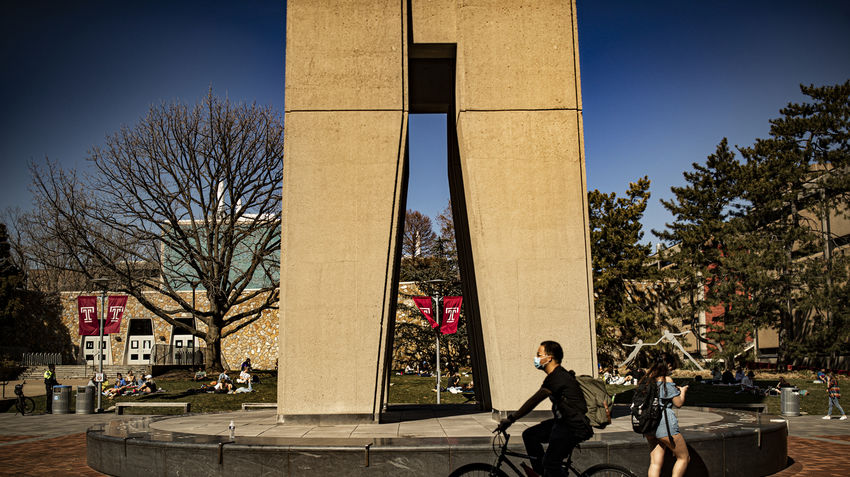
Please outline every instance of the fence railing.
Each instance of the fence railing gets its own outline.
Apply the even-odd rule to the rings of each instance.
[[[40,366],[52,364],[57,365],[63,364],[61,353],[23,353],[21,363],[24,366]]]
[[[204,364],[203,353],[200,349],[183,347],[176,347],[171,345],[159,344],[155,344],[151,358],[151,365],[158,365],[196,366],[201,366]]]

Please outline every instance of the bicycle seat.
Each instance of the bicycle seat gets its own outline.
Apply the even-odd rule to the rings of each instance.
[[[14,389],[14,393],[19,396],[23,395],[23,389],[22,391],[23,385],[21,384],[17,384]]]

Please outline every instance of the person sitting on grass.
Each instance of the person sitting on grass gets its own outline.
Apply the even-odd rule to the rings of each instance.
[[[244,384],[250,381],[251,380],[251,376],[249,373],[248,369],[243,367],[238,378],[236,380],[237,383]]]
[[[126,380],[122,377],[121,373],[117,373],[116,381],[113,387],[106,389],[103,393],[103,395],[110,399],[116,397],[114,396],[120,395],[126,385]]]
[[[738,367],[736,371],[735,378],[735,382],[737,383],[741,383],[745,375],[743,368],[739,367]]]
[[[456,394],[462,392],[462,389],[460,383],[460,374],[456,371],[451,374],[448,380],[447,391],[452,392],[450,393]]]
[[[206,379],[207,375],[206,371],[202,369],[199,368],[196,372],[194,376],[194,381],[203,381]]]
[[[233,384],[229,377],[225,375],[225,379],[221,380],[215,384],[214,389],[216,393],[229,393],[233,388]]]
[[[146,382],[140,387],[138,389],[140,393],[148,394],[157,392],[158,389],[156,384],[153,379],[152,375],[148,374],[149,375],[144,376]]]
[[[774,395],[781,394],[781,388],[793,388],[794,386],[785,380],[784,376],[780,376],[779,382],[775,386],[767,388],[766,395]]]
[[[250,374],[249,374],[244,370],[241,372],[247,375],[243,382],[245,382],[249,385],[246,387],[240,387],[236,389],[233,393],[248,393],[253,391],[252,384],[252,379]]]
[[[741,389],[736,393],[746,392],[750,392],[754,394],[758,395],[762,394],[761,390],[755,385],[755,373],[751,370],[744,376],[741,382]]]
[[[717,384],[721,383],[723,374],[720,367],[715,365],[712,369],[712,384]]]

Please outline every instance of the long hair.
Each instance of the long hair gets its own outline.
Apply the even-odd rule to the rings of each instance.
[[[640,384],[647,382],[652,382],[661,377],[665,377],[671,374],[672,371],[678,367],[678,358],[675,354],[668,352],[661,352],[656,355],[655,359],[644,377],[641,379]]]

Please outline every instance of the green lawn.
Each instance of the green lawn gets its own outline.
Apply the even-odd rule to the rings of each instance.
[[[128,396],[120,396],[114,399],[104,399],[103,408],[107,409],[116,402],[149,402],[153,401],[190,402],[192,411],[201,413],[240,410],[242,402],[268,402],[273,403],[277,401],[277,379],[270,374],[258,373],[261,382],[252,386],[254,392],[237,394],[193,393],[205,382],[197,382],[190,379],[157,379],[158,386],[166,392],[148,395]],[[128,414],[180,414],[180,409],[158,408],[127,408],[124,412]],[[238,387],[247,386],[242,384],[234,384]]]
[[[102,398],[102,405],[104,409],[108,409],[116,403],[124,401],[151,402],[161,401],[166,402],[191,402],[191,412],[215,412],[240,410],[242,402],[277,402],[277,380],[273,373],[266,373],[258,372],[261,383],[253,385],[253,392],[236,394],[195,394],[190,391],[199,389],[203,382],[196,382],[178,374],[173,377],[161,377],[156,379],[159,388],[162,388],[165,392],[146,395],[128,396],[120,396],[115,399]],[[133,409],[125,409],[126,414],[173,414],[180,413],[179,409],[170,408],[145,408]],[[36,404],[36,413],[43,413],[45,409],[45,396],[40,396],[33,397]],[[74,411],[76,407],[76,386],[72,386],[70,410]],[[14,404],[7,412],[15,412]]]
[[[394,375],[391,377],[388,398],[388,404],[436,404],[437,395],[434,390],[436,383],[436,377],[422,377],[411,375]],[[467,402],[467,398],[459,394],[453,394],[444,390],[440,395],[441,403],[462,403]],[[472,380],[472,375],[467,376],[461,376],[461,384],[466,384]],[[448,380],[446,376],[441,376],[441,390],[446,388]]]
[[[175,375],[157,378],[158,385],[167,392],[137,396],[123,396],[113,400],[103,398],[103,406],[106,410],[116,402],[125,401],[161,401],[190,402],[192,412],[215,412],[239,410],[242,402],[277,402],[277,381],[274,373],[258,373],[262,383],[253,385],[254,392],[241,394],[194,394],[189,391],[200,388],[201,383],[193,381],[184,376]],[[747,393],[737,393],[738,387],[714,386],[694,383],[692,378],[675,378],[679,385],[690,384],[685,406],[708,405],[715,403],[768,403],[768,413],[779,414],[780,406],[780,396],[757,396]],[[405,375],[392,375],[390,382],[388,400],[390,404],[436,404],[436,394],[433,390],[436,378]],[[791,378],[790,383],[809,392],[800,398],[801,412],[817,415],[824,415],[827,408],[826,385],[812,383],[811,379]],[[607,385],[609,394],[615,395],[615,403],[630,403],[633,386],[621,386]],[[126,413],[151,414],[180,413],[175,409],[142,408],[138,409],[127,409]],[[463,403],[467,401],[463,395],[441,392],[441,403]],[[38,413],[45,410],[45,397],[34,397]],[[776,379],[755,381],[762,388],[775,384]],[[76,392],[76,386],[72,390],[70,409],[75,410]],[[472,375],[460,378],[462,385],[472,380]],[[442,387],[446,386],[447,378],[443,376]],[[13,405],[6,412],[16,412]]]

